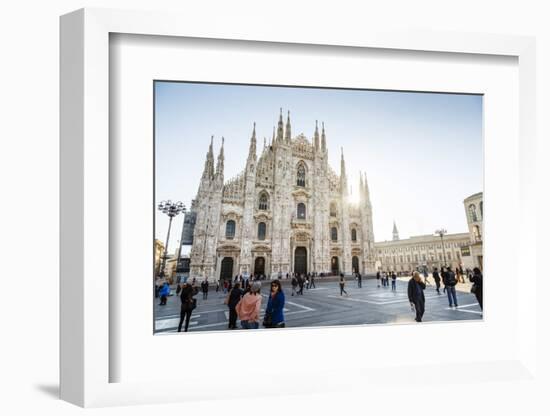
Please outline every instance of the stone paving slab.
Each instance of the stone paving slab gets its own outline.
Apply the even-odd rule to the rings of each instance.
[[[410,307],[406,293],[407,282],[402,278],[397,280],[397,290],[392,292],[390,287],[377,287],[377,281],[371,279],[363,281],[362,288],[358,288],[356,281],[349,279],[345,288],[349,296],[340,296],[338,282],[318,282],[315,289],[304,289],[304,295],[291,296],[290,288],[284,288],[286,299],[284,314],[287,327],[311,327],[343,325],[414,323],[414,315]],[[426,307],[424,322],[445,321],[480,320],[482,316],[475,297],[467,290],[457,292],[459,309],[449,308],[446,294],[437,294],[434,286],[428,286],[425,291]],[[201,292],[196,297],[198,305],[193,312],[190,323],[189,331],[213,331],[226,330],[229,314],[227,306],[223,304],[226,295],[221,291],[210,290],[207,300],[203,300]],[[155,327],[157,333],[167,333],[176,331],[179,320],[180,301],[178,296],[170,296],[166,306],[158,306],[158,299],[155,299]],[[263,284],[262,316],[267,303],[266,297],[269,285]]]

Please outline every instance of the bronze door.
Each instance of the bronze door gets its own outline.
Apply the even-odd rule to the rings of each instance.
[[[307,251],[305,247],[297,247],[295,251],[294,268],[294,272],[301,274],[306,274],[307,272]]]

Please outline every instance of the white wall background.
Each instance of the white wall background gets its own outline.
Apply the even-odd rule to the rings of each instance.
[[[212,22],[239,17],[247,23],[235,26],[237,34],[274,20],[280,22],[282,31],[288,25],[303,26],[307,23],[356,27],[358,32],[367,25],[389,29],[393,27],[517,34],[537,36],[538,61],[537,65],[538,89],[539,176],[550,172],[546,163],[550,133],[550,39],[549,12],[545,10],[545,1],[524,0],[398,1],[320,1],[314,2],[204,1],[200,2],[151,0],[72,1],[64,0],[38,1],[3,1],[0,11],[0,117],[1,239],[0,275],[2,283],[0,310],[2,340],[0,344],[0,413],[8,415],[29,414],[80,414],[83,410],[57,400],[58,388],[58,96],[59,77],[58,16],[83,6],[143,9],[179,10]],[[411,390],[398,382],[393,386],[382,386],[356,398],[340,393],[327,397],[287,397],[276,400],[254,399],[246,401],[173,404],[153,408],[149,406],[92,410],[98,414],[150,414],[154,412],[209,414],[259,413],[264,414],[295,414],[303,412],[325,414],[383,413],[388,414],[496,414],[501,413],[545,414],[548,410],[547,391],[542,385],[497,383],[472,386],[461,384],[451,391],[433,386]],[[543,293],[550,293],[543,267],[539,267],[539,370],[547,382],[549,373],[547,324],[548,312]],[[541,195],[537,209],[541,215],[549,211],[548,182],[540,179]],[[542,238],[548,230],[548,219],[539,218],[539,259],[543,259],[547,245]],[[180,356],[167,357],[165,371],[179,371]],[[528,282],[536,276],[520,276]]]

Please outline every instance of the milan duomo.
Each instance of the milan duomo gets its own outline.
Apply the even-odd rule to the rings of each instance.
[[[258,158],[255,123],[252,133],[245,166],[242,172],[226,182],[224,178],[224,151],[223,142],[215,165],[212,141],[207,153],[203,174],[191,211],[196,216],[190,258],[190,276],[201,276],[213,280],[229,278],[239,274],[248,274],[277,278],[292,272],[301,273],[349,274],[353,272],[365,273],[374,271],[375,265],[372,212],[366,176],[360,175],[359,191],[360,199],[358,204],[349,203],[349,188],[343,152],[341,156],[340,174],[336,173],[328,164],[328,146],[324,125],[320,135],[317,123],[311,141],[302,134],[292,137],[290,113],[284,126],[281,110],[277,129],[269,143],[264,142]]]

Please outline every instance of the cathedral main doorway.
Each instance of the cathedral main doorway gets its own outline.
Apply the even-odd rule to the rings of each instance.
[[[357,256],[353,256],[352,259],[352,268],[354,273],[359,273],[359,261]]]
[[[254,275],[259,275],[257,276],[265,275],[265,258],[263,257],[258,257],[255,259],[254,268]]]
[[[233,266],[233,262],[234,264],[233,258],[229,257],[224,257],[221,263],[220,279],[223,283],[224,278],[231,282],[232,280]]]
[[[338,257],[334,256],[331,260],[331,271],[333,275],[339,275],[339,261]]]
[[[305,247],[298,247],[295,249],[294,268],[294,272],[302,274],[306,274],[307,272],[307,251]]]

